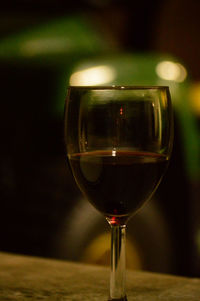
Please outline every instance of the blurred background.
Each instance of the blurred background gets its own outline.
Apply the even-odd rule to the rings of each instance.
[[[89,203],[84,200],[74,182],[67,164],[63,136],[63,119],[64,105],[68,85],[108,85],[112,84],[133,85],[169,85],[174,106],[175,128],[175,140],[171,163],[161,185],[151,201],[128,223],[127,238],[127,268],[200,277],[200,87],[200,38],[199,34],[200,22],[199,14],[200,2],[195,0],[157,0],[153,1],[87,0],[67,1],[57,0],[23,1],[17,0],[1,3],[0,50],[1,115],[0,122],[1,137],[0,160],[0,197],[1,201],[0,220],[0,251],[85,262],[105,265],[109,264],[109,227],[104,219]]]

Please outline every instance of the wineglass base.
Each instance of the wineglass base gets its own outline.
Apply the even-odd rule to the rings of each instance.
[[[113,299],[108,299],[108,301],[128,301],[127,297],[125,296],[121,298],[119,298],[115,299],[117,298]]]

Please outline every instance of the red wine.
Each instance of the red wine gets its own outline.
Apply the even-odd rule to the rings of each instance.
[[[166,168],[168,160],[165,155],[154,153],[141,152],[123,151],[91,151],[93,152],[77,153],[69,156],[69,159],[73,174],[80,189],[90,202],[100,211],[107,216],[122,216],[129,215],[133,213],[142,206],[143,203],[150,198],[157,187]]]

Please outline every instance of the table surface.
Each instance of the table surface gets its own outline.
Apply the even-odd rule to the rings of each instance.
[[[83,300],[100,301],[107,301],[109,282],[109,269],[104,267],[47,259],[2,253],[0,253],[0,301],[17,300],[23,301],[40,300],[57,300],[62,301],[66,300],[75,301]],[[127,291],[128,301],[162,301],[196,301],[200,300],[200,279],[194,279],[137,271],[127,271]]]

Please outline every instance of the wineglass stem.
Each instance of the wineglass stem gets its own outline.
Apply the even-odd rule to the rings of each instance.
[[[126,301],[127,300],[125,290],[125,251],[126,229],[126,225],[114,224],[110,223],[111,227],[111,267],[110,288],[110,300],[122,301]]]

